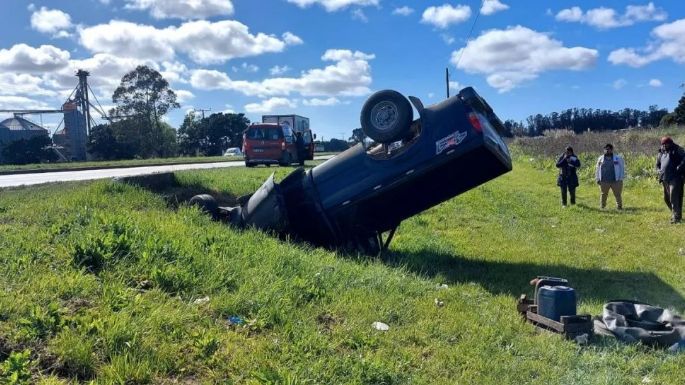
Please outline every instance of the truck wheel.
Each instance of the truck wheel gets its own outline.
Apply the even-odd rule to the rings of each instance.
[[[211,215],[214,220],[218,217],[218,204],[216,200],[211,195],[207,194],[200,194],[192,197],[188,203],[192,206],[197,206],[203,212]]]
[[[374,141],[382,143],[390,143],[401,139],[408,134],[413,118],[413,111],[409,102],[403,95],[396,91],[392,90],[383,90],[375,93],[368,98],[362,109],[360,119],[363,132]]]

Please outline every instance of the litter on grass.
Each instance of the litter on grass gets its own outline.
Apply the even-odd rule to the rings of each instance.
[[[390,326],[382,322],[377,321],[372,323],[372,327],[377,330],[382,331],[388,331]]]

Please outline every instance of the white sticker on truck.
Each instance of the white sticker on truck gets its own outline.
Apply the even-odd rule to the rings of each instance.
[[[467,131],[461,132],[457,131],[437,141],[436,142],[436,155],[441,153],[449,147],[458,145],[465,139],[467,135]]]

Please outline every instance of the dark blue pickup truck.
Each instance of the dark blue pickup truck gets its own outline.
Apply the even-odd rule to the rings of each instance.
[[[401,221],[512,170],[510,154],[501,136],[503,125],[491,108],[471,87],[460,90],[458,94],[437,104],[426,107],[416,98],[409,97],[420,116],[414,121],[410,102],[396,91],[380,91],[368,99],[361,113],[362,130],[378,144],[368,145],[363,142],[309,170],[298,168],[277,184],[271,176],[255,193],[240,199],[238,207],[218,207],[209,195],[194,196],[191,202],[239,227],[253,227],[288,235],[315,245],[361,252],[367,254],[377,254],[387,247]]]

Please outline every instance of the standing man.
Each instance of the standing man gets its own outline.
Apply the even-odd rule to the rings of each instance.
[[[617,209],[622,210],[622,197],[623,181],[625,174],[625,166],[623,158],[619,155],[613,153],[613,144],[606,144],[604,148],[605,152],[598,159],[596,166],[596,182],[600,185],[601,196],[600,205],[601,209],[605,208],[609,190],[611,189],[616,200]]]
[[[580,166],[580,162],[578,158],[574,153],[572,147],[569,146],[559,158],[555,166],[559,169],[559,175],[557,179],[557,184],[561,189],[562,208],[567,206],[567,191],[570,195],[570,201],[571,205],[575,205],[576,201],[575,191],[579,184],[576,171]]]
[[[304,145],[303,134],[300,132],[296,132],[296,148],[297,152],[298,162],[300,166],[304,166],[305,160],[306,155]]]
[[[672,138],[666,136],[661,139],[661,146],[657,158],[656,167],[659,174],[659,181],[663,184],[664,201],[672,213],[671,224],[680,223],[682,219],[683,187],[685,178],[685,150],[673,142]]]

